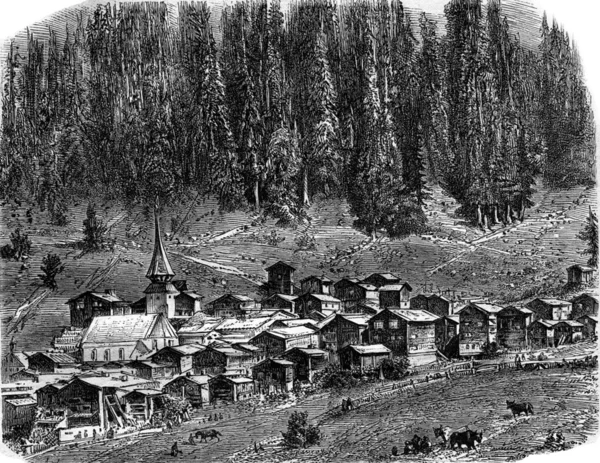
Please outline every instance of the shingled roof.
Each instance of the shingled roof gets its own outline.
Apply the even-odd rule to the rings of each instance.
[[[90,325],[83,335],[82,344],[107,344],[129,342],[136,342],[141,339],[151,338],[153,334],[157,337],[171,337],[176,338],[177,334],[168,320],[161,314],[154,314],[148,315],[137,314],[133,315],[95,317]]]

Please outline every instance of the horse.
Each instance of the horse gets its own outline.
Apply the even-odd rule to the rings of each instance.
[[[528,416],[534,414],[533,407],[530,402],[518,403],[514,401],[507,401],[507,409],[510,409],[515,419],[522,413],[524,413]]]
[[[200,437],[200,442],[205,441],[203,442],[207,442],[207,438],[210,438],[211,442],[215,437],[219,443],[220,441],[220,436],[222,436],[222,434],[216,430],[215,429],[211,429],[209,430],[199,430],[197,431],[195,436],[196,438]]]
[[[449,438],[452,431],[451,428],[440,425],[438,428],[433,428],[435,438],[441,438],[445,447],[447,447],[449,442]]]
[[[483,432],[480,432],[468,430],[463,432],[453,432],[450,437],[450,449],[454,449],[458,444],[458,449],[461,449],[463,445],[467,445],[467,450],[476,450],[475,443],[481,444],[483,435]]]

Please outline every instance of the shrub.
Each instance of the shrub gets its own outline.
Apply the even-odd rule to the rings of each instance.
[[[314,236],[304,232],[295,239],[295,243],[299,250],[305,251],[314,250],[316,249],[316,240]]]
[[[289,418],[287,432],[282,432],[285,445],[291,448],[306,448],[320,443],[321,437],[321,433],[318,426],[310,425],[308,423],[308,414],[305,412],[294,411]]]
[[[342,370],[338,365],[329,365],[324,369],[316,373],[314,379],[314,383],[324,389],[344,389],[353,387],[357,385],[359,381],[353,376],[351,372],[347,370]]]
[[[57,289],[57,284],[55,280],[56,276],[61,273],[64,269],[64,265],[63,265],[59,256],[55,254],[50,253],[45,257],[43,259],[41,269],[43,273],[42,275],[39,275],[43,282],[44,286],[45,286],[53,290]]]
[[[493,342],[489,343],[485,343],[482,347],[482,356],[489,359],[496,358],[499,356],[499,351],[498,346],[496,342]]]
[[[17,229],[15,232],[11,233],[10,238],[11,244],[4,245],[0,250],[0,254],[2,258],[9,259],[14,259],[18,261],[22,259],[25,256],[29,255],[31,248],[31,242],[26,234],[21,234],[21,230]]]
[[[397,380],[401,378],[408,372],[409,363],[408,359],[405,355],[401,357],[395,357],[391,359],[384,359],[381,365],[384,377],[387,379]]]
[[[103,224],[102,220],[98,219],[96,215],[95,205],[89,202],[86,214],[87,218],[83,221],[84,229],[84,249],[88,251],[98,251],[105,247],[105,235],[107,231],[107,227]]]

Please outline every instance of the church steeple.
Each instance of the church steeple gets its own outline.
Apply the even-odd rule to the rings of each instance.
[[[160,229],[158,215],[155,209],[154,218],[155,216],[155,226],[154,249],[152,259],[148,270],[146,276],[149,279],[154,283],[162,283],[169,282],[175,276],[168,259],[166,251],[163,244]]]

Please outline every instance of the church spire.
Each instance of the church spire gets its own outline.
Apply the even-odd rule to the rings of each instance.
[[[169,282],[175,275],[168,260],[167,254],[164,247],[161,236],[158,216],[156,208],[154,213],[155,221],[155,226],[154,249],[152,259],[148,270],[146,276],[149,279],[154,283],[165,282]]]

